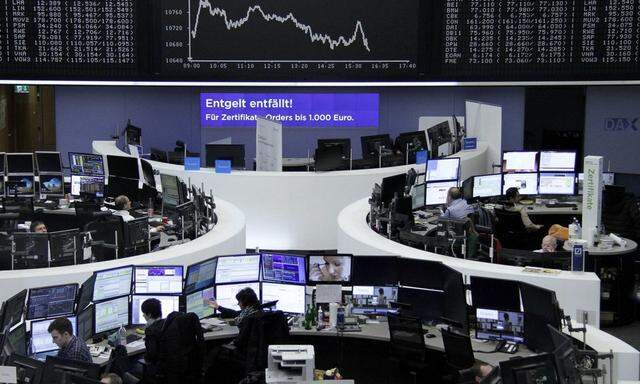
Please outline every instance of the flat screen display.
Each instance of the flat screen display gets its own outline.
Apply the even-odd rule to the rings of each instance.
[[[306,259],[304,256],[270,253],[262,253],[262,279],[266,281],[297,284],[306,284]]]
[[[27,319],[33,319],[64,316],[69,314],[74,313],[76,297],[78,288],[78,284],[63,285],[39,288],[33,288],[29,290],[29,296],[27,310]]]
[[[237,302],[236,295],[239,291],[247,287],[252,289],[256,294],[259,299],[261,295],[260,292],[260,283],[256,282],[250,283],[217,285],[216,286],[216,300],[219,305],[225,308],[234,310],[239,311],[240,309]]]
[[[214,286],[203,290],[197,291],[186,295],[186,311],[189,313],[194,313],[201,319],[213,316],[215,314],[215,310],[207,304],[210,301],[215,300]]]
[[[435,182],[427,183],[426,190],[426,205],[429,206],[438,205],[442,205],[446,203],[447,196],[449,189],[453,187],[457,187],[457,181],[451,181],[447,182]]]
[[[147,295],[133,295],[131,305],[131,324],[136,325],[146,324],[141,308],[142,303],[148,299],[154,298],[160,301],[161,307],[162,320],[166,318],[169,314],[173,312],[179,311],[179,296],[169,296]]]
[[[287,313],[296,314],[304,314],[306,307],[305,303],[306,287],[302,285],[282,284],[264,282],[262,285],[262,302],[266,303],[278,300],[274,309]]]
[[[189,293],[198,290],[212,286],[215,280],[216,269],[218,258],[213,258],[194,264],[187,267],[187,272],[185,285],[184,289],[185,293]]]
[[[6,153],[6,165],[8,174],[34,174],[33,154],[31,153]]]
[[[576,160],[576,152],[567,152],[545,151],[540,152],[540,163],[539,168],[540,172],[575,172]]]
[[[570,173],[554,172],[552,173],[540,173],[539,180],[539,194],[560,195],[573,195],[575,192],[575,173]]]
[[[40,174],[45,173],[55,173],[62,174],[62,168],[60,156],[60,152],[35,152],[38,171]]]
[[[135,266],[135,292],[138,294],[177,294],[182,293],[183,271],[183,266]]]
[[[216,272],[215,284],[234,283],[259,280],[260,266],[260,255],[242,255],[240,256],[231,256],[219,257]]]
[[[109,331],[116,330],[122,326],[128,326],[130,322],[129,313],[129,296],[125,296],[95,304],[94,321],[94,330],[96,334],[98,334]]]
[[[7,197],[13,197],[15,196],[30,197],[34,196],[34,176],[23,176],[9,175],[5,183],[5,193]]]
[[[503,174],[503,194],[505,194],[508,189],[514,187],[518,188],[520,195],[534,195],[538,194],[538,173],[521,173],[517,174],[513,173],[514,174]]]
[[[519,172],[523,173],[530,172],[538,172],[538,152],[504,152],[502,160],[502,171],[505,173]]]
[[[372,315],[376,314],[380,315],[384,315],[390,310],[390,302],[394,302],[398,301],[398,290],[396,287],[378,286],[353,286],[353,292],[352,290],[354,306],[352,312],[356,314],[363,314]]]
[[[128,266],[119,268],[95,272],[96,275],[93,292],[93,302],[97,301],[104,300],[125,295],[130,295],[132,291],[132,286],[133,266]]]
[[[426,181],[437,181],[458,180],[459,174],[460,158],[448,158],[446,159],[429,159],[427,163],[426,176]]]
[[[352,257],[348,255],[327,255],[321,256],[317,255],[309,256],[309,282],[347,282],[351,280],[351,275]]]
[[[83,175],[104,176],[104,167],[103,156],[101,155],[85,153],[78,153],[70,152],[69,157],[71,173],[73,175]]]
[[[31,322],[31,342],[32,352],[36,353],[55,351],[60,348],[53,342],[51,335],[48,331],[48,327],[55,319],[47,319],[45,320]],[[77,328],[76,319],[74,315],[73,317],[68,317],[72,325],[73,335],[77,334],[76,330]]]
[[[476,338],[482,340],[502,340],[519,343],[524,343],[524,313],[520,312],[511,312],[489,309],[476,308]]]
[[[45,175],[41,174],[39,177],[40,189],[40,195],[56,196],[60,196],[64,195],[64,183],[62,175]]]
[[[473,182],[473,198],[477,198],[490,197],[500,196],[502,192],[502,174],[492,174],[494,175],[475,176]]]

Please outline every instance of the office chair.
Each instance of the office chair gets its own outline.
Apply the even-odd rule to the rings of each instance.
[[[150,252],[149,230],[148,217],[143,217],[123,223],[123,257],[126,257],[138,255]]]
[[[475,380],[475,375],[472,369],[475,363],[475,359],[471,343],[470,337],[447,329],[441,329],[447,364],[453,372],[452,382],[459,383],[473,383]]]
[[[13,269],[47,268],[49,265],[48,236],[46,233],[42,234],[38,233],[15,233],[13,236]]]
[[[116,259],[120,257],[124,254],[124,242],[123,238],[124,224],[121,216],[109,215],[99,217],[97,220],[90,222],[84,227],[84,232],[90,232],[92,239],[91,244],[92,254],[93,261],[103,261]]]
[[[11,261],[12,256],[11,251],[12,253],[12,240],[11,236],[0,233],[0,270],[11,270],[12,264],[12,259]]]
[[[245,369],[247,375],[259,372],[264,372],[268,364],[268,346],[278,344],[287,344],[289,341],[289,328],[286,317],[281,310],[273,312],[260,312],[248,319],[249,323],[247,325],[249,332],[246,346]]]
[[[522,221],[520,212],[514,212],[503,209],[494,208],[494,212],[496,219],[495,234],[500,240],[504,247],[519,249],[534,249],[527,245],[531,242],[526,239],[534,236],[530,233],[528,233]],[[535,239],[537,244],[538,239]]]
[[[396,314],[388,313],[388,321],[390,340],[389,359],[395,363],[400,372],[408,372],[412,377],[414,383],[418,383],[418,375],[428,367],[426,356],[426,348],[421,320],[417,317],[401,314]]]

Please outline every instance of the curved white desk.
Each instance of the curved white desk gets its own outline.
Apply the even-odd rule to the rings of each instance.
[[[86,280],[94,271],[107,269],[130,264],[141,265],[188,265],[217,255],[242,254],[246,253],[245,244],[245,219],[243,213],[233,205],[225,201],[216,198],[216,212],[219,224],[206,234],[188,243],[173,246],[159,251],[137,256],[116,260],[70,266],[9,271],[0,271],[0,301],[6,300],[23,289],[38,287],[43,287],[76,282],[80,284]]]
[[[234,171],[230,174],[217,174],[211,169],[204,168],[199,171],[185,171],[183,166],[151,161],[153,167],[162,173],[175,175],[197,186],[204,185],[206,193],[213,189],[214,194],[234,204],[243,211],[246,217],[247,233],[247,248],[284,249],[335,249],[337,244],[335,225],[336,218],[342,209],[354,201],[370,195],[375,183],[380,183],[384,177],[407,172],[411,167],[424,173],[424,165],[414,165],[362,170],[342,171],[318,173],[298,172],[276,172]],[[478,174],[485,173],[487,145],[480,143],[478,150],[460,152],[453,156],[461,158],[462,175],[472,172]],[[98,154],[109,155],[130,156],[118,148],[114,141],[93,141],[93,151]]]

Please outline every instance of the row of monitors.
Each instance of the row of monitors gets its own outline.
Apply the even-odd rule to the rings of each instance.
[[[509,152],[503,152],[502,159],[502,173],[524,173],[547,172],[575,172],[576,168],[576,151],[511,151]]]
[[[62,165],[59,152],[51,152],[40,151],[32,153],[0,153],[0,174],[32,174],[36,173],[41,174],[62,174]]]
[[[572,172],[542,172],[538,173],[509,173],[485,175],[473,176],[473,185],[472,198],[478,198],[495,197],[504,195],[509,188],[516,187],[521,195],[575,195],[577,193],[581,194],[581,189],[583,177],[582,173],[577,175]],[[603,179],[604,185],[610,185],[614,183],[614,173],[603,173]]]

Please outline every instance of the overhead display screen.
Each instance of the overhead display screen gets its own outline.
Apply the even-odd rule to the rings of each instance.
[[[490,0],[473,1],[451,0],[428,1],[412,0],[385,1],[379,0],[263,0],[250,2],[225,0],[58,0],[21,0],[0,2],[0,74],[8,79],[181,81],[374,81],[527,81],[638,80],[640,75],[640,5],[635,1],[554,0],[532,1]]]

